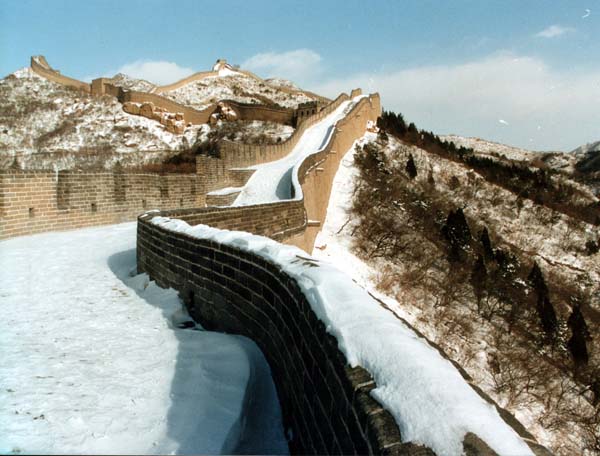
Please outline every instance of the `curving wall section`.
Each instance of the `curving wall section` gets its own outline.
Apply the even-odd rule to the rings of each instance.
[[[252,254],[207,240],[176,233],[151,223],[152,213],[138,219],[137,256],[138,271],[148,273],[159,285],[179,290],[192,317],[208,329],[245,335],[257,343],[269,362],[282,407],[285,429],[291,429],[290,451],[297,454],[405,454],[416,446],[403,443],[394,418],[368,394],[375,386],[370,375],[360,367],[350,368],[337,343],[318,319],[295,281],[276,266]]]
[[[118,97],[120,102],[126,102],[145,103],[150,102],[159,107],[163,108],[169,112],[176,113],[182,113],[184,117],[184,121],[197,125],[208,123],[210,116],[214,113],[217,108],[217,104],[212,104],[203,110],[197,110],[188,106],[181,104],[170,99],[156,94],[143,92],[122,90]]]
[[[428,449],[408,443],[403,443],[395,419],[368,394],[376,385],[368,373],[360,367],[350,368],[335,339],[318,319],[297,284],[278,267],[257,256],[232,247],[178,233],[152,223],[152,218],[158,215],[184,220],[191,225],[206,224],[218,228],[246,231],[307,247],[314,237],[306,234],[309,224],[305,203],[314,199],[322,182],[306,177],[315,170],[313,164],[325,161],[332,155],[332,148],[350,145],[365,132],[367,120],[375,120],[380,113],[379,96],[373,95],[360,100],[337,126],[324,150],[308,158],[296,172],[303,174],[296,179],[302,186],[297,199],[275,203],[250,206],[196,209],[150,213],[139,217],[137,242],[138,270],[147,273],[162,286],[179,290],[191,315],[209,329],[243,334],[254,340],[262,350],[270,364],[284,414],[284,425],[292,430],[290,448],[293,453],[328,454],[432,454]],[[305,123],[310,126],[321,119],[350,97],[342,95],[324,111]],[[247,157],[237,158],[228,163],[242,163]],[[331,159],[331,169],[338,163]],[[328,199],[328,194],[318,199]]]
[[[319,112],[303,121],[289,138],[280,144],[268,145],[249,145],[226,140],[220,140],[218,145],[219,157],[211,157],[199,154],[196,158],[196,171],[209,183],[212,176],[222,176],[228,186],[230,181],[227,176],[231,169],[242,168],[277,160],[286,156],[293,150],[300,138],[308,128],[318,122],[331,113],[343,102],[351,98],[346,94],[342,94]],[[352,92],[352,96],[360,95],[360,90],[358,89]],[[208,191],[215,190],[219,186],[209,186]]]

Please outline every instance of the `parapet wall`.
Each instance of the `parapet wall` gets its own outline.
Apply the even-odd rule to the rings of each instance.
[[[0,176],[0,239],[49,231],[56,231],[128,221],[133,220],[141,213],[149,209],[161,209],[183,207],[196,207],[204,203],[204,195],[197,191],[197,175],[173,175],[114,173],[87,173],[63,171],[57,172],[1,171]]]
[[[210,77],[218,76],[219,73],[216,71],[203,71],[201,72],[197,72],[191,75],[173,83],[166,85],[161,86],[157,86],[152,92],[158,94],[170,91],[176,90],[190,83]]]
[[[290,451],[294,454],[406,454],[416,446],[402,443],[400,433],[392,415],[381,407],[368,393],[376,386],[370,375],[360,367],[350,368],[334,337],[328,334],[322,322],[318,320],[296,282],[278,267],[257,256],[228,246],[170,231],[151,223],[152,214],[138,219],[137,248],[138,270],[149,274],[159,285],[179,290],[191,315],[207,329],[246,335],[257,343],[269,363],[282,408],[285,428],[291,429]]]
[[[216,228],[248,232],[269,237],[278,241],[283,241],[303,232],[307,223],[306,214],[301,200],[246,206],[194,208],[190,209],[162,211],[160,215],[185,221],[191,225],[205,224]]]

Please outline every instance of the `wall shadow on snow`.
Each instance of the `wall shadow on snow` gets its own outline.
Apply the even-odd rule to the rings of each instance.
[[[178,349],[173,378],[170,390],[171,397],[185,397],[194,392],[196,400],[181,401],[170,406],[167,417],[167,437],[178,444],[177,454],[219,453],[224,454],[289,454],[282,428],[280,407],[276,397],[275,387],[267,361],[256,344],[244,336],[218,333],[201,329],[181,329],[178,325],[193,324],[192,319],[185,313],[178,312],[173,315],[173,305],[165,305],[165,298],[159,293],[151,293],[132,285],[136,267],[136,249],[131,249],[109,256],[108,266],[118,279],[146,302],[160,310],[174,332],[178,342]],[[241,404],[228,404],[228,410],[218,409],[219,396],[226,398],[236,384],[221,384],[218,378],[230,378],[240,374],[245,368],[248,375],[248,381]],[[220,415],[229,414],[233,423],[223,443],[223,424],[214,419],[215,412]],[[198,370],[190,371],[190,362],[197,362],[199,346],[202,355],[201,380],[197,378]],[[198,385],[206,382],[206,376],[215,379],[208,391],[199,390]],[[198,441],[198,436],[213,436],[214,441]],[[154,447],[157,453],[166,453],[167,448]],[[183,303],[177,298],[179,306],[183,308]],[[206,407],[199,406],[198,402],[205,403]]]

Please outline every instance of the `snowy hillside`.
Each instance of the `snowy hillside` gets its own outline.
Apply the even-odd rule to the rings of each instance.
[[[210,104],[223,99],[229,99],[244,103],[254,103],[273,104],[288,108],[296,108],[298,104],[313,100],[313,98],[301,93],[292,94],[279,90],[278,85],[265,83],[239,72],[229,71],[224,75],[212,76],[189,83],[184,86],[174,90],[161,93],[161,95],[168,97],[182,104],[187,105],[199,110],[206,108]]]
[[[547,168],[558,172],[575,180],[587,186],[595,195],[600,195],[600,141],[587,144],[579,147],[568,153],[562,152],[537,152],[510,146],[477,138],[472,138],[453,135],[439,136],[442,140],[453,142],[458,147],[472,148],[478,154],[492,158],[518,161],[537,167]]]
[[[600,141],[596,141],[596,142],[589,143],[581,146],[571,151],[571,153],[579,156],[580,155],[584,155],[589,152],[596,151],[594,152],[600,151]]]
[[[172,133],[155,120],[124,112],[122,105],[116,98],[109,96],[97,97],[57,84],[39,76],[25,67],[0,81],[0,168],[16,167],[24,169],[110,169],[119,161],[122,166],[136,168],[149,164],[161,163],[182,152],[189,151],[206,141],[211,131],[216,136],[254,144],[276,143],[286,140],[293,132],[293,127],[266,122],[220,122],[216,125],[188,125],[182,135]],[[116,84],[131,90],[151,90],[155,87],[146,81],[134,79],[120,73],[115,78]],[[206,86],[206,94],[211,98],[229,97],[229,93],[223,92],[219,81],[230,78],[216,78]],[[265,91],[280,92],[265,87]]]
[[[207,126],[193,126],[187,128],[184,135],[176,135],[169,132],[158,122],[139,116],[130,115],[124,112],[120,103],[113,96],[93,97],[87,94],[49,81],[33,73],[28,67],[0,80],[0,167],[4,168],[11,165],[15,156],[22,168],[66,168],[81,165],[88,161],[109,167],[120,159],[126,163],[128,154],[134,155],[137,162],[143,162],[145,158],[152,160],[152,154],[164,151],[177,151],[192,145]],[[148,154],[141,157],[139,151]]]
[[[583,448],[592,448],[598,434],[597,421],[585,386],[573,380],[565,347],[570,331],[565,324],[574,302],[585,303],[585,317],[591,336],[588,342],[590,361],[586,376],[594,372],[600,361],[598,327],[600,269],[597,255],[586,250],[586,241],[598,239],[597,227],[570,218],[527,200],[519,201],[514,194],[486,181],[463,165],[402,143],[391,136],[385,140],[368,133],[359,143],[373,153],[374,167],[361,169],[357,166],[355,149],[348,151],[336,176],[326,222],[315,246],[314,254],[331,261],[384,301],[396,314],[416,327],[463,367],[479,387],[514,414],[538,440],[560,455],[582,454]],[[470,263],[449,262],[444,238],[439,234],[449,211],[463,207],[475,244],[467,249],[471,256],[484,226],[488,229],[495,249],[504,252],[506,263],[499,267],[491,260],[486,260],[484,280],[478,277]],[[538,319],[527,278],[533,259],[542,266],[559,323],[560,348],[548,349],[539,339]],[[513,302],[512,312],[518,312],[518,322],[507,328],[504,311],[507,302]],[[409,156],[413,157],[418,174],[412,180],[404,173]],[[479,301],[473,290],[486,284],[491,288]],[[369,178],[379,186],[374,188],[367,184]]]
[[[144,274],[135,275],[135,251],[136,223],[22,237],[2,242],[0,260],[0,307],[4,316],[0,321],[0,386],[0,454],[288,454],[287,444],[283,434],[279,404],[268,365],[256,345],[244,337],[204,331],[194,325],[174,290],[160,288]]]
[[[136,79],[122,73],[118,73],[118,74],[112,77],[112,84],[119,87],[129,90],[144,92],[152,92],[156,87],[156,85],[148,81],[141,79]]]
[[[454,142],[457,147],[461,147],[471,148],[475,151],[485,155],[502,156],[512,160],[525,161],[529,161],[539,156],[539,153],[520,148],[510,146],[474,137],[464,137],[456,135],[447,135],[445,136],[440,136],[440,139],[451,142]]]

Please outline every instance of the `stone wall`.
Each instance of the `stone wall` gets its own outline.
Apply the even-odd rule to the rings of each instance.
[[[143,103],[150,102],[159,107],[163,108],[172,113],[183,113],[185,122],[198,125],[208,123],[210,116],[217,108],[217,104],[212,104],[203,110],[198,110],[184,105],[162,96],[150,93],[133,91],[122,91],[119,97],[119,101],[123,102],[128,102]]]
[[[353,143],[365,133],[367,121],[375,121],[382,114],[379,94],[372,94],[360,100],[346,116],[338,122],[329,142],[322,151],[307,157],[298,169],[298,179],[302,189],[304,206],[307,213],[307,218],[310,222],[301,236],[286,241],[303,249],[308,252],[312,252],[316,235],[320,230],[326,216],[333,181],[343,155],[351,148]]]
[[[232,100],[220,100],[235,110],[238,115],[238,120],[259,121],[268,121],[282,124],[291,125],[295,124],[295,109],[279,108],[262,105],[246,103],[242,103]]]
[[[159,214],[163,216],[183,220],[192,225],[205,224],[216,228],[248,232],[259,235],[267,236],[278,241],[282,241],[303,232],[307,223],[306,214],[301,200],[247,206],[225,207],[211,207],[164,211]]]
[[[196,207],[204,203],[204,195],[197,192],[197,176],[176,174],[162,175],[154,174],[61,172],[4,171],[0,173],[0,239],[49,231],[56,231],[135,220],[140,213],[150,209],[171,209],[181,207]]]
[[[138,270],[149,274],[159,285],[179,290],[191,315],[207,329],[245,335],[257,343],[269,363],[282,408],[284,427],[291,430],[290,450],[294,454],[406,454],[419,448],[425,456],[425,449],[402,443],[400,433],[392,415],[381,407],[368,393],[376,386],[368,372],[359,367],[351,368],[338,348],[337,339],[328,334],[322,322],[318,320],[296,282],[274,265],[258,257],[227,246],[169,231],[150,223],[153,214],[139,218],[137,238]]]
[[[229,169],[246,167],[281,159],[291,152],[307,128],[318,122],[332,112],[344,101],[349,99],[348,94],[341,94],[331,103],[316,114],[310,117],[300,124],[289,138],[280,144],[270,145],[251,145],[225,140],[219,141],[219,158],[214,158],[201,155],[197,157],[196,165],[197,173],[203,176],[222,176],[227,181],[227,174]],[[209,189],[213,190],[219,187]]]
[[[175,90],[195,81],[201,80],[208,77],[214,76],[218,76],[218,71],[204,71],[202,72],[197,72],[191,75],[173,83],[166,85],[156,87],[153,92],[158,94],[166,92]]]

